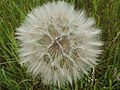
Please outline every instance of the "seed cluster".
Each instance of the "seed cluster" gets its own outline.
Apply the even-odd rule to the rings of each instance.
[[[54,25],[50,25],[48,28],[49,35],[44,34],[42,38],[39,40],[39,44],[44,45],[47,50],[45,55],[44,56],[44,60],[48,63],[49,63],[51,58],[52,61],[54,61],[56,56],[57,58],[60,54],[62,58],[61,59],[59,64],[62,69],[65,62],[66,62],[66,58],[67,58],[64,54],[64,53],[69,54],[70,48],[70,43],[68,38],[67,35],[62,35],[56,30],[58,29],[55,29]],[[60,30],[64,32],[65,30],[68,31],[69,31],[68,28],[64,27]],[[48,53],[49,56],[47,56]],[[49,57],[50,55],[50,58]]]
[[[86,18],[85,13],[84,11],[75,11],[73,6],[65,2],[57,1],[59,2],[56,2],[48,3],[44,5],[34,9],[33,11],[28,14],[28,16],[22,25],[16,30],[17,38],[20,42],[19,57],[20,55],[20,64],[25,66],[27,68],[27,72],[36,78],[37,77],[41,77],[41,81],[45,84],[52,84],[57,85],[60,87],[63,85],[67,84],[71,84],[72,85],[76,80],[81,79],[84,75],[88,75],[92,67],[93,69],[97,64],[98,59],[97,58],[98,56],[101,52],[100,46],[104,45],[103,44],[100,39],[100,34],[101,30],[95,27],[95,23],[94,19],[90,18]]]

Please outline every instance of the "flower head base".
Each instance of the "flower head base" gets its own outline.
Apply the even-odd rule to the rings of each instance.
[[[88,75],[88,70],[89,72],[91,68],[94,68],[97,63],[97,57],[100,53],[101,52],[100,47],[102,44],[101,39],[100,41],[99,36],[100,30],[95,28],[93,25],[95,24],[94,20],[91,18],[86,18],[85,15],[84,11],[79,11],[81,12],[74,11],[74,7],[64,2],[60,2],[55,3],[55,2],[46,4],[33,10],[32,12],[28,14],[28,16],[25,21],[17,30],[16,34],[18,35],[17,38],[21,41],[20,56],[20,63],[27,67],[28,72],[32,74],[35,77],[41,76],[42,78],[42,82],[45,84],[52,84],[60,86],[70,82],[71,86],[74,80],[75,82],[76,80],[81,78],[84,74]]]

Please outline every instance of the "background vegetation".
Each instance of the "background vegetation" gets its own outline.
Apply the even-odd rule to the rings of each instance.
[[[76,82],[71,86],[67,85],[63,87],[60,90],[120,90],[120,0],[64,0],[70,3],[75,5],[76,10],[82,9],[86,10],[88,16],[92,16],[96,21],[98,28],[99,26],[102,30],[102,39],[104,43],[102,56],[99,56],[100,60],[99,64],[95,70],[95,74],[91,73],[90,77],[87,77],[82,80]],[[17,27],[22,23],[25,18],[26,14],[30,12],[32,8],[36,7],[45,3],[53,0],[0,0],[0,83],[1,87],[0,90],[59,90],[57,87],[53,86],[47,86],[43,85],[40,81],[33,80],[32,77],[26,74],[26,70],[25,68],[20,66],[18,62],[18,56],[16,52],[17,52],[18,46],[17,42],[16,42],[14,33],[16,28]]]

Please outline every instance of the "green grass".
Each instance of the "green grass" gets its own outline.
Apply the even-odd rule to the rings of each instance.
[[[97,66],[95,70],[95,74],[91,74],[89,78],[85,78],[81,80],[74,83],[73,86],[66,85],[60,90],[120,90],[120,0],[64,0],[70,3],[75,5],[76,10],[83,9],[87,12],[88,16],[92,16],[96,21],[98,28],[99,26],[102,30],[102,39],[104,43],[102,56],[101,54],[100,59],[99,65]],[[18,45],[15,39],[15,34],[14,36],[15,28],[17,28],[22,23],[25,18],[26,14],[30,12],[32,8],[36,7],[45,3],[53,0],[0,0],[0,86],[1,86],[0,90],[58,90],[57,87],[53,86],[47,86],[43,85],[39,80],[39,82],[35,80],[30,76],[26,74],[26,69],[20,66],[19,62],[18,61],[18,54],[17,56]],[[91,78],[93,79],[88,79]]]

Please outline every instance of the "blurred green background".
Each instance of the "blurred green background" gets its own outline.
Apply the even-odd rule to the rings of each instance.
[[[17,56],[18,45],[15,38],[15,34],[14,33],[16,28],[20,26],[20,24],[24,21],[25,17],[32,9],[36,7],[44,4],[51,0],[0,0],[0,90],[120,90],[120,0],[63,0],[74,5],[76,10],[84,9],[87,13],[87,15],[93,17],[96,21],[96,25],[102,29],[102,41],[104,42],[104,46],[102,47],[103,51],[102,55],[99,57],[100,61],[98,66],[96,67],[95,72],[95,76],[92,72],[90,76],[76,82],[74,82],[73,86],[67,85],[59,89],[57,87],[50,85],[51,86],[46,86],[41,83],[41,81],[33,80],[31,76],[26,74],[26,70],[25,68],[20,66],[18,62],[18,54]]]

